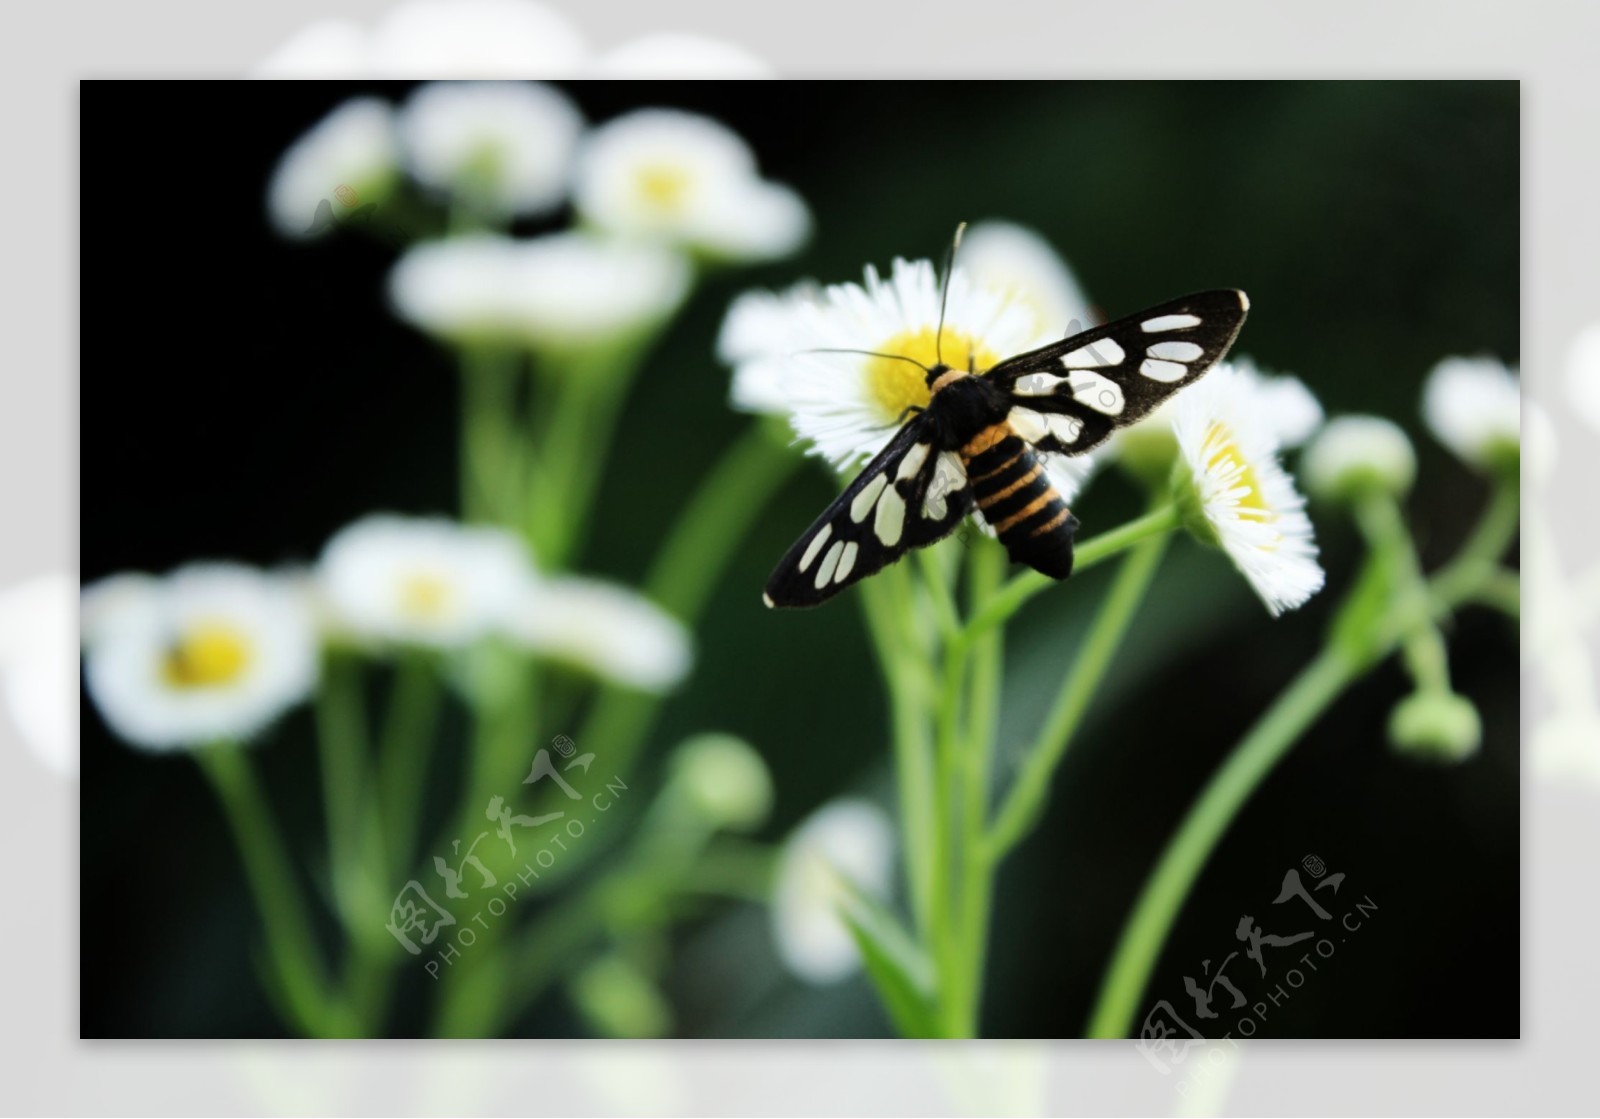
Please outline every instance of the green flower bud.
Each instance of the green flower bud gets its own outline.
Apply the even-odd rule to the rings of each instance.
[[[679,747],[673,762],[674,779],[694,809],[714,826],[737,831],[753,830],[766,820],[773,798],[771,779],[765,763],[756,751],[741,739],[725,734],[706,734],[692,738]]]
[[[1410,490],[1416,475],[1416,459],[1412,445],[1403,431],[1389,420],[1374,416],[1343,416],[1329,422],[1307,448],[1301,460],[1301,474],[1312,496],[1335,502],[1351,502],[1365,493],[1380,492],[1401,498]]]
[[[1461,761],[1475,753],[1480,746],[1482,734],[1480,717],[1472,703],[1464,697],[1448,692],[1417,692],[1398,704],[1391,715],[1388,730],[1391,743],[1397,751],[1413,756],[1441,762]]]

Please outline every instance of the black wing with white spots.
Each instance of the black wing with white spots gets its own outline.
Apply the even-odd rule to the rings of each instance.
[[[764,601],[771,607],[806,607],[820,604],[850,585],[897,560],[912,548],[928,545],[948,535],[971,510],[973,497],[960,457],[935,447],[928,418],[924,413],[909,421],[783,557],[767,584]]]
[[[1012,398],[1011,426],[1040,452],[1081,455],[1104,441],[1112,431],[1142,419],[1175,393],[1197,380],[1227,354],[1245,320],[1249,302],[1241,290],[1216,290],[1190,295],[1072,336],[1051,345],[1003,361],[983,374]]]

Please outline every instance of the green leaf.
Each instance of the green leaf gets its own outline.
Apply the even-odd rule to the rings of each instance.
[[[881,903],[844,881],[848,898],[839,910],[861,953],[865,966],[894,1025],[905,1038],[934,1038],[942,1036],[933,994],[932,968],[924,953],[893,915]]]

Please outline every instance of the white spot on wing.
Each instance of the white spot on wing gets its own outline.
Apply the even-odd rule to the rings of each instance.
[[[904,500],[896,489],[891,488],[886,491],[878,504],[874,526],[874,530],[879,540],[886,546],[894,546],[902,536],[906,508]]]
[[[1141,329],[1147,333],[1153,333],[1192,328],[1200,324],[1202,320],[1197,316],[1190,314],[1171,314],[1156,317],[1146,320],[1141,325]]]
[[[936,461],[935,473],[924,499],[923,507],[925,516],[935,521],[942,521],[948,515],[947,495],[965,488],[966,482],[965,470],[959,458],[950,452],[942,452]]]
[[[859,552],[859,546],[856,542],[852,541],[846,544],[839,560],[834,576],[836,582],[843,583],[853,568]]]
[[[1108,416],[1118,416],[1124,409],[1125,401],[1121,388],[1115,382],[1100,374],[1085,370],[1074,371],[1069,380],[1075,400]]]
[[[909,478],[916,474],[921,468],[930,450],[930,444],[918,444],[913,445],[903,458],[896,473],[896,478],[901,480]]]
[[[850,514],[853,521],[857,523],[863,522],[888,483],[887,474],[879,473],[867,483],[851,502]]]
[[[1048,426],[1044,416],[1040,413],[1031,409],[1018,406],[1011,408],[1007,418],[1010,427],[1024,439],[1031,443],[1037,443],[1048,433]]]
[[[798,570],[804,572],[809,567],[826,543],[832,532],[832,524],[823,526],[807,547],[801,558]]]
[[[1060,360],[1065,367],[1072,369],[1107,366],[1121,364],[1126,356],[1121,346],[1114,339],[1104,338],[1071,351],[1063,355]]]
[[[1038,396],[1051,395],[1063,382],[1063,378],[1051,374],[1041,373],[1032,373],[1020,377],[1013,386],[1013,393],[1022,396]]]
[[[836,541],[829,549],[819,568],[814,582],[817,589],[822,589],[833,577],[844,547],[844,541]]]
[[[774,608],[776,604],[769,594],[763,593],[762,598],[765,605],[769,608]]]
[[[1052,414],[1047,417],[1047,423],[1050,431],[1062,445],[1068,446],[1076,442],[1083,432],[1083,422],[1075,417],[1064,415]]]
[[[1193,362],[1203,355],[1203,348],[1197,344],[1185,341],[1163,341],[1151,345],[1147,351],[1147,357],[1182,362]]]
[[[1187,366],[1177,362],[1151,359],[1147,359],[1141,363],[1140,370],[1141,374],[1153,380],[1165,383],[1171,383],[1182,379],[1189,371]]]

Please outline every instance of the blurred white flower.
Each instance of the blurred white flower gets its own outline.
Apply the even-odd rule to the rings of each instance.
[[[294,35],[257,66],[253,76],[265,78],[346,78],[389,77],[415,79],[479,78],[547,78],[577,75],[585,66],[590,55],[582,33],[556,9],[528,0],[410,0],[387,11],[370,32],[349,20],[319,20]]]
[[[390,298],[398,315],[418,328],[452,342],[495,341],[554,347],[582,347],[637,331],[662,320],[676,308],[688,291],[689,267],[680,255],[652,246],[611,242],[580,233],[561,233],[524,241],[485,234],[452,238],[416,246],[403,255],[389,276]]]
[[[750,149],[740,137],[711,118],[674,110],[649,109],[632,112],[600,126],[588,135],[580,152],[574,189],[574,202],[583,219],[607,233],[680,245],[716,258],[743,261],[776,259],[797,250],[810,230],[810,215],[803,201],[791,189],[760,179]]]
[[[1405,432],[1391,421],[1381,417],[1360,415],[1338,417],[1328,423],[1306,449],[1301,460],[1301,472],[1308,491],[1320,498],[1344,501],[1371,487],[1400,497],[1408,492],[1416,475],[1416,454]]]
[[[816,303],[821,297],[818,285],[804,280],[781,294],[757,289],[742,293],[730,305],[718,335],[717,353],[720,360],[734,369],[729,400],[736,410],[788,416],[789,399],[785,384],[785,370],[794,348],[786,340],[795,323],[791,308],[798,303]]]
[[[960,266],[982,286],[1006,291],[1033,314],[1035,329],[1040,339],[1058,338],[1090,328],[1098,320],[1072,271],[1047,240],[1029,228],[1009,222],[992,220],[974,223],[964,234],[959,251]]]
[[[310,692],[317,672],[317,642],[306,601],[289,580],[239,564],[211,563],[185,566],[149,587],[122,598],[114,612],[102,618],[85,645],[85,680],[90,694],[109,726],[132,745],[158,751],[251,738]]]
[[[1537,401],[1530,398],[1525,402],[1523,444],[1522,457],[1527,467],[1527,475],[1534,483],[1544,483],[1554,476],[1558,453],[1558,440],[1555,427],[1546,409]]]
[[[1593,324],[1581,330],[1568,351],[1566,374],[1568,395],[1578,415],[1593,428],[1600,429],[1600,324]]]
[[[478,211],[501,219],[547,212],[561,205],[570,175],[571,163],[584,120],[569,98],[551,85],[531,82],[433,82],[419,88],[407,101],[399,114],[399,127],[409,168],[417,181],[458,199]]]
[[[727,41],[689,33],[663,32],[648,35],[626,42],[604,53],[594,61],[588,72],[589,76],[610,79],[767,79],[775,76],[770,64],[742,47]]]
[[[77,581],[64,573],[56,572],[37,576],[0,592],[0,690],[14,724],[25,743],[53,770],[71,776],[78,768],[77,715],[77,661],[73,628]]]
[[[1172,426],[1192,483],[1185,492],[1189,527],[1199,537],[1222,548],[1275,616],[1305,603],[1325,582],[1304,501],[1278,460],[1272,424],[1262,410],[1249,378],[1221,367],[1178,396]]]
[[[860,965],[859,953],[849,929],[839,916],[840,908],[850,897],[845,881],[866,895],[885,898],[891,887],[894,834],[889,815],[872,803],[855,799],[840,799],[824,806],[802,822],[784,845],[776,875],[771,917],[777,951],[784,964],[800,978],[814,984],[834,983],[851,975]]]
[[[714,826],[739,831],[750,831],[765,821],[770,810],[773,796],[771,777],[764,760],[748,743],[734,736],[725,734],[702,734],[683,743],[672,756],[673,775],[700,814]]]
[[[527,583],[515,609],[507,613],[506,627],[512,638],[531,651],[576,665],[602,678],[640,690],[655,692],[668,690],[682,681],[692,664],[690,635],[681,623],[652,602],[623,586],[590,578],[563,577]]]
[[[413,518],[379,514],[366,517],[341,530],[328,541],[316,568],[317,588],[322,607],[337,630],[359,639],[449,648],[462,646],[490,634],[515,608],[532,571],[521,539],[501,529],[462,525],[440,518]]]
[[[1424,387],[1422,410],[1424,420],[1437,439],[1468,464],[1482,469],[1497,469],[1520,458],[1520,379],[1503,363],[1490,357],[1470,358],[1453,357],[1442,360],[1431,370]]]
[[[267,201],[269,216],[275,229],[284,236],[299,239],[319,234],[329,227],[323,217],[340,218],[369,203],[377,203],[388,195],[398,175],[400,153],[393,111],[385,101],[365,96],[344,102],[287,148],[270,177]]]
[[[82,643],[87,647],[95,642],[131,610],[149,601],[161,588],[161,578],[143,572],[124,572],[102,578],[81,590],[79,596],[79,631]]]

